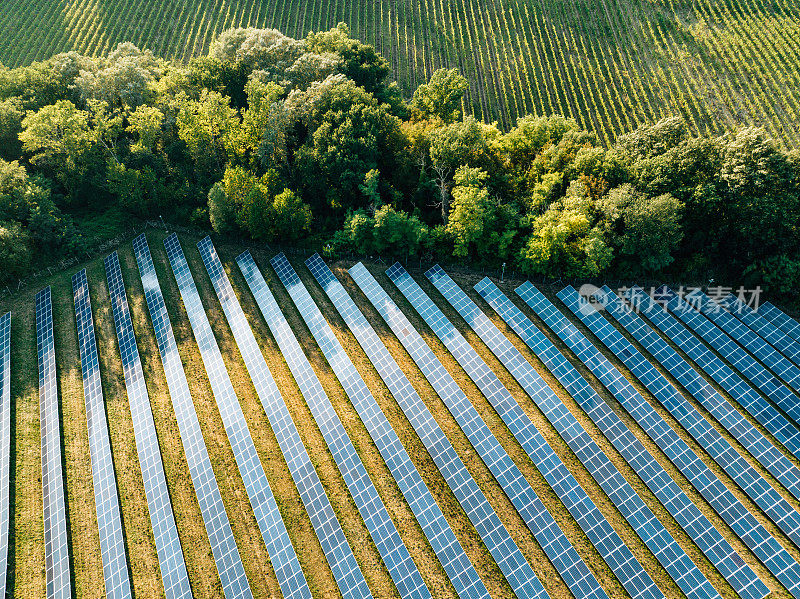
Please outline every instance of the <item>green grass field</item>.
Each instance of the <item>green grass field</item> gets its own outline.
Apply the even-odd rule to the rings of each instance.
[[[15,597],[25,598],[44,595],[44,571],[37,379],[32,289],[0,304],[0,310],[12,310],[12,396],[13,400],[11,588]],[[73,579],[76,598],[103,597],[103,580],[91,479],[86,424],[70,279],[77,267],[43,282],[52,286]],[[96,259],[87,264],[106,404],[133,586],[137,597],[159,597],[163,594],[137,457],[102,261]],[[251,587],[259,599],[281,595],[265,551],[162,245],[163,231],[150,231],[148,238],[212,462]],[[118,248],[176,518],[194,595],[199,598],[222,598],[222,592],[192,486],[130,243]],[[182,243],[269,480],[315,598],[340,597],[336,585],[195,247],[196,237],[183,236]],[[372,591],[376,599],[399,597],[317,426],[233,259],[242,246],[220,244],[217,249]],[[434,553],[357,414],[268,263],[269,253],[252,252],[312,363],[425,580],[437,599],[457,597]],[[401,410],[356,341],[299,258],[294,265],[394,427],[494,599],[513,599],[512,591]],[[571,597],[568,589],[454,419],[386,325],[342,269],[349,264],[332,265],[415,386],[554,599]],[[625,597],[626,592],[482,394],[377,266],[370,269],[438,354],[533,486],[611,597]],[[492,366],[668,598],[684,596],[528,396],[425,278],[414,272],[418,281]],[[494,315],[494,320],[552,386],[725,599],[736,599],[736,594],[578,406],[516,336]],[[790,597],[609,394],[603,394],[639,438],[769,586],[775,597]],[[711,460],[679,425],[645,391],[645,395],[798,561],[800,552]],[[478,277],[455,275],[466,290]],[[511,298],[515,281],[501,285]],[[769,479],[769,475],[753,458],[749,461]],[[783,489],[779,489],[796,508],[800,507]],[[741,453],[748,453],[726,434]]]
[[[620,132],[679,113],[699,132],[715,134],[735,126],[759,125],[788,146],[796,147],[800,138],[796,124],[800,115],[799,5],[797,0],[585,0],[458,0],[450,3],[439,0],[306,1],[202,0],[7,0],[0,15],[0,61],[11,68],[72,49],[91,55],[105,54],[118,42],[131,41],[169,59],[183,60],[206,51],[214,35],[228,28],[244,26],[275,27],[296,38],[346,21],[355,36],[372,44],[388,59],[395,77],[407,96],[438,67],[457,67],[471,83],[465,107],[478,117],[507,126],[526,113],[569,115],[608,143]]]

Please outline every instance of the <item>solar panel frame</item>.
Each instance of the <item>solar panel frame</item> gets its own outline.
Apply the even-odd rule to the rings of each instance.
[[[641,288],[633,287],[626,292],[625,296],[650,322],[668,337],[727,392],[793,454],[800,459],[800,430],[766,400],[743,378],[724,362],[701,341],[682,323],[660,305],[653,301]],[[703,318],[697,314],[698,320]]]
[[[800,470],[754,426],[746,419],[699,373],[674,350],[641,318],[619,300],[609,289],[605,288],[595,294],[605,308],[605,312],[619,322],[650,354],[656,360],[674,376],[676,380],[704,406],[714,418],[794,496],[800,500]]]
[[[761,599],[770,593],[769,589],[669,475],[659,463],[570,362],[523,312],[511,302],[487,276],[475,286],[477,292],[519,336],[556,377],[640,477],[669,512],[742,598]]]
[[[87,276],[84,268],[72,277],[77,330],[80,351],[94,494],[105,585],[105,595],[110,599],[122,599],[132,597],[118,493],[105,408]]]
[[[728,294],[718,302],[738,319],[784,355],[796,365],[800,365],[800,343],[783,331],[769,320],[732,294]]]
[[[253,511],[284,598],[301,597],[308,599],[310,593],[295,551],[282,518],[256,449],[237,396],[230,379],[177,235],[173,233],[164,240],[168,258],[201,355],[218,408]]]
[[[11,337],[11,313],[9,312],[0,317],[0,597],[5,597],[8,568],[8,550],[10,511],[10,454],[11,432],[11,357],[10,353]]]
[[[380,425],[381,413],[376,412],[377,419],[368,418],[371,427],[375,423],[378,430],[377,436],[388,437],[385,445],[375,442],[379,449],[388,450],[384,458],[407,501],[458,594],[463,599],[474,597],[488,598],[489,594],[459,543],[442,512],[400,441],[392,439],[396,434],[392,428]],[[437,426],[426,407],[420,408],[421,400],[373,328],[342,285],[321,258],[316,254],[307,260],[306,264],[352,332],[396,400],[406,414],[420,437],[427,437],[424,432],[425,427]],[[441,441],[443,434],[436,439]]]
[[[781,310],[769,302],[766,302],[759,307],[759,312],[781,330],[792,337],[795,341],[800,341],[800,323],[786,314]]]
[[[577,456],[637,534],[688,597],[719,597],[719,594],[643,501],[606,455],[554,392],[511,343],[442,268],[437,265],[427,271],[425,275],[510,372]],[[403,285],[405,295],[482,391],[547,480],[562,484],[565,479],[578,483],[504,385],[471,345],[408,274],[400,266],[395,272],[404,273],[395,282]],[[590,501],[588,494],[580,487],[570,492],[584,493]]]
[[[35,297],[37,352],[39,380],[42,478],[43,502],[44,553],[45,563],[46,593],[47,599],[71,599],[71,585],[65,499],[64,494],[64,477],[62,464],[60,418],[53,327],[51,289],[47,287],[38,292]]]
[[[201,512],[225,599],[252,599],[252,595],[208,453],[192,398],[166,306],[145,235],[134,238],[133,247],[156,339],[192,482]]]
[[[187,598],[192,596],[188,575],[170,499],[156,430],[135,336],[117,251],[104,258],[104,264],[127,392],[138,456],[163,586],[167,599]]]
[[[210,238],[206,237],[198,243],[198,249],[257,393],[266,413],[281,450],[343,598],[371,597],[369,589],[326,492],[287,407],[270,371]],[[361,511],[364,507],[362,496],[354,493],[354,500]],[[370,513],[361,512],[366,522]],[[379,506],[371,504],[377,513]],[[365,485],[364,492],[369,492]]]
[[[418,422],[418,433],[454,494],[517,595],[527,597],[548,597],[546,591],[484,495],[421,399],[416,393],[405,397],[414,399],[414,404],[410,406],[406,404],[403,408],[411,408],[405,413],[413,424]],[[359,263],[349,270],[350,275],[381,315],[421,368],[423,363],[418,362],[424,343],[408,321],[363,264]],[[439,362],[425,344],[427,359],[431,365]],[[520,593],[519,589],[536,585],[540,590],[536,593]],[[465,433],[471,430],[472,424],[459,423]],[[523,570],[530,570],[523,581],[518,574]]]
[[[530,283],[526,282],[515,290],[518,294],[598,378],[674,464],[751,550],[768,568],[772,573],[794,596],[800,598],[800,565],[790,555],[766,530],[688,445],[663,419],[633,386],[565,316]]]

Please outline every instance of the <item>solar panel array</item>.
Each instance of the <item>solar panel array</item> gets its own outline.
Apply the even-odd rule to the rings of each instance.
[[[86,271],[83,269],[73,276],[72,281],[82,370],[93,484],[106,596],[111,599],[120,599],[132,597],[122,529],[122,523],[102,388]]]
[[[783,331],[770,321],[731,293],[718,302],[746,325],[774,347],[778,349],[796,365],[800,365],[800,343]]]
[[[170,499],[148,393],[135,337],[119,261],[118,254],[114,252],[105,258],[104,263],[129,402],[138,455],[163,585],[167,599],[191,597],[191,589]]]
[[[0,317],[0,596],[5,598],[8,560],[10,480],[11,405],[10,387],[11,383],[11,362],[10,349],[11,327],[11,312]]]
[[[645,315],[649,321],[665,334],[699,366],[723,388],[759,422],[793,453],[796,457],[800,458],[800,431],[731,368],[709,349],[679,321],[661,306],[650,298],[641,288],[633,287],[626,292],[626,296],[641,314]]]
[[[172,234],[164,240],[167,253],[205,367],[219,411],[253,511],[284,597],[309,597],[310,593],[298,560],[254,444],[240,405],[224,364],[221,354],[181,247],[176,235]]]
[[[800,546],[800,515],[763,477],[697,410],[642,354],[593,307],[582,299],[573,288],[567,287],[557,295],[603,343],[628,366],[631,371],[723,469],[778,526],[791,539]]]
[[[735,368],[771,399],[796,423],[800,422],[800,406],[793,392],[774,376],[719,327],[676,296],[667,302],[668,309],[713,348]]]
[[[320,479],[303,444],[300,436],[263,356],[210,239],[206,237],[198,244],[198,248],[255,388],[267,415],[291,474],[342,595],[347,598],[366,598],[371,596],[366,582],[353,554]],[[378,505],[370,504],[377,511]],[[360,496],[356,501],[361,506]]]
[[[685,299],[688,303],[697,309],[749,351],[797,392],[800,392],[800,369],[763,339],[740,321],[700,291],[693,293]]]
[[[658,462],[558,349],[487,277],[475,286],[476,290],[533,351],[557,378],[671,514],[742,598],[761,599],[770,592],[767,587],[681,489]]]
[[[273,258],[271,262],[313,336],[369,431],[385,459],[394,460],[405,451],[391,426],[307,290],[286,258],[283,254]],[[323,406],[330,409],[330,421],[337,425],[334,431],[344,451],[335,453],[342,458],[341,466],[349,470],[345,479],[355,496],[357,504],[401,596],[421,596],[430,597],[430,593],[392,521],[350,440],[344,427],[328,401]]]
[[[417,395],[406,414],[412,424],[422,420],[424,428],[418,432],[445,479],[459,501],[498,565],[518,597],[548,597],[546,592],[530,566],[483,494],[421,400]],[[475,448],[488,465],[493,463],[497,454],[488,455],[488,449],[494,439],[477,413],[450,376],[404,315],[363,265],[359,263],[349,270],[353,279],[386,321],[448,407]],[[499,452],[505,453],[501,446]]]
[[[759,313],[768,319],[780,329],[797,341],[800,341],[800,323],[783,312],[768,301],[759,307]]]
[[[619,300],[610,289],[606,288],[597,294],[607,313],[617,320],[654,358],[663,365],[687,391],[693,395],[726,430],[735,438],[788,490],[796,497],[800,498],[800,470],[754,426],[746,419],[701,375],[692,367],[641,318]],[[704,428],[711,436],[715,431],[708,426]]]
[[[64,488],[64,480],[60,439],[60,423],[52,313],[51,290],[48,286],[35,295],[37,354],[39,381],[41,446],[43,505],[43,521],[45,548],[46,595],[48,599],[71,599],[71,588]]]
[[[794,596],[800,597],[800,566],[790,555],[766,530],[688,445],[663,419],[632,385],[597,349],[589,340],[530,283],[525,283],[515,291],[570,348],[607,388],[707,501],[773,574]]]
[[[422,478],[388,422],[382,423],[385,417],[376,404],[371,415],[365,411],[361,416],[430,543],[456,591],[462,599],[477,597],[488,598],[488,593]],[[307,260],[306,264],[333,303],[418,433],[437,464],[458,463],[457,469],[464,468],[450,446],[447,452],[443,450],[449,443],[418,395],[374,330],[372,326],[321,258],[316,254]],[[448,458],[441,457],[445,452]]]
[[[252,595],[212,467],[177,346],[169,317],[145,236],[141,235],[132,242],[154,331],[190,473],[224,594],[227,599],[251,599]]]

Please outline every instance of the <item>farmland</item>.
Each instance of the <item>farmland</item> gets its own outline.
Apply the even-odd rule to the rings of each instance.
[[[734,126],[759,125],[788,146],[798,145],[797,121],[800,115],[797,2],[793,0],[695,0],[538,0],[458,0],[450,3],[439,0],[306,1],[200,0],[110,0],[8,0],[0,16],[0,62],[11,68],[69,50],[95,56],[105,54],[120,41],[130,41],[163,57],[183,61],[206,52],[216,33],[234,27],[274,27],[296,38],[346,22],[355,37],[374,45],[389,62],[394,76],[407,96],[437,68],[456,67],[471,81],[465,108],[478,118],[508,127],[524,114],[559,114],[572,117],[607,144],[619,133],[666,116],[681,114],[697,133],[718,133]]]

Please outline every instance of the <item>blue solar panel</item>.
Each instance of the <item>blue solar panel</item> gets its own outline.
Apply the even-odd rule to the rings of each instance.
[[[800,470],[754,426],[746,419],[701,375],[692,367],[655,332],[645,321],[624,304],[606,287],[597,294],[598,298],[606,308],[606,313],[614,318],[699,401],[720,424],[735,438],[780,482],[796,497],[800,498]],[[710,426],[705,428],[710,434],[715,432]]]
[[[369,590],[322,484],[303,443],[289,411],[267,365],[210,238],[206,237],[197,245],[203,260],[254,385],[274,432],[289,469],[338,585],[344,597],[370,597]],[[382,505],[370,504],[377,514]],[[362,506],[357,498],[357,505]]]
[[[60,421],[52,314],[51,291],[49,286],[36,294],[35,301],[40,408],[41,450],[44,523],[46,593],[47,599],[71,599],[71,588],[66,517],[60,436]]]
[[[146,299],[158,346],[190,473],[224,594],[227,599],[251,599],[252,595],[213,470],[192,399],[164,300],[145,236],[141,235],[134,240],[133,245]]]
[[[10,349],[11,327],[11,312],[0,317],[0,597],[5,597],[8,559],[10,480],[11,401],[10,389],[11,381],[11,364]]]
[[[309,597],[310,593],[298,560],[254,444],[242,410],[224,364],[221,354],[176,234],[171,234],[164,242],[169,260],[205,366],[216,402],[257,522],[284,597]]]
[[[761,475],[697,410],[639,351],[596,310],[579,296],[573,288],[567,287],[557,295],[605,345],[626,364],[631,371],[669,411],[723,469],[784,532],[787,536],[800,546],[800,515]]]
[[[668,309],[712,347],[735,368],[755,385],[760,390],[771,399],[796,423],[800,422],[800,405],[795,394],[785,385],[756,360],[725,332],[711,321],[695,310],[687,303],[682,301],[677,297],[673,297],[667,304]]]
[[[425,274],[442,294],[504,364],[571,448],[636,532],[688,597],[720,597],[717,592],[578,421],[541,377],[510,342],[466,294],[438,265]],[[401,290],[405,288],[412,303],[493,405],[522,446],[559,495],[569,498],[584,495],[584,505],[591,500],[567,469],[523,410],[494,373],[455,327],[404,270],[402,280],[396,281]],[[643,590],[642,581],[638,577],[629,584],[639,594]],[[562,488],[566,479],[575,486],[568,491]],[[617,550],[625,547],[621,540]]]
[[[117,252],[114,252],[105,258],[104,263],[122,363],[143,482],[165,594],[167,598],[191,597],[191,591],[185,563],[170,500],[156,431],[132,323]]]
[[[482,492],[418,395],[414,393],[409,399],[413,404],[403,403],[404,410],[431,454],[439,469],[518,597],[547,597],[546,591]],[[446,403],[463,430],[486,463],[491,464],[501,455],[505,453],[488,430],[480,417],[436,357],[388,295],[360,262],[348,271],[354,280],[389,325],[434,388]]]
[[[573,325],[530,283],[525,283],[516,291],[542,319],[570,348],[611,392],[628,412],[733,530],[770,570],[796,597],[800,597],[800,566],[778,542],[764,528],[677,433],[670,427],[648,402],[633,386],[597,349],[577,328]]]
[[[759,313],[768,319],[780,329],[797,341],[800,341],[800,323],[783,312],[768,301],[760,306]]]
[[[110,599],[121,599],[131,597],[131,590],[123,536],[121,516],[106,416],[87,278],[85,269],[75,274],[72,279],[82,369],[93,483],[106,595]]]
[[[637,286],[625,292],[632,304],[666,335],[740,404],[796,456],[800,459],[800,431],[732,369],[713,353],[679,321],[653,300]],[[697,319],[705,320],[697,313]],[[710,322],[704,321],[713,327]]]
[[[390,424],[377,404],[371,408],[360,400],[355,403],[368,429],[436,554],[459,595],[462,599],[482,597],[488,599],[489,595],[448,524],[443,514]],[[370,324],[321,258],[316,254],[305,262],[337,309],[386,384],[411,421],[421,438],[426,436],[425,431],[436,425],[413,388]],[[436,440],[443,440],[443,435]]]
[[[730,312],[765,340],[780,351],[796,365],[800,365],[800,343],[787,334],[766,318],[733,295],[730,294],[721,300],[720,304],[727,308]]]
[[[603,400],[557,348],[489,279],[485,278],[474,288],[485,299],[525,342],[553,373],[570,393],[671,514],[742,598],[761,599],[770,592],[766,586],[683,491],[609,406]]]

